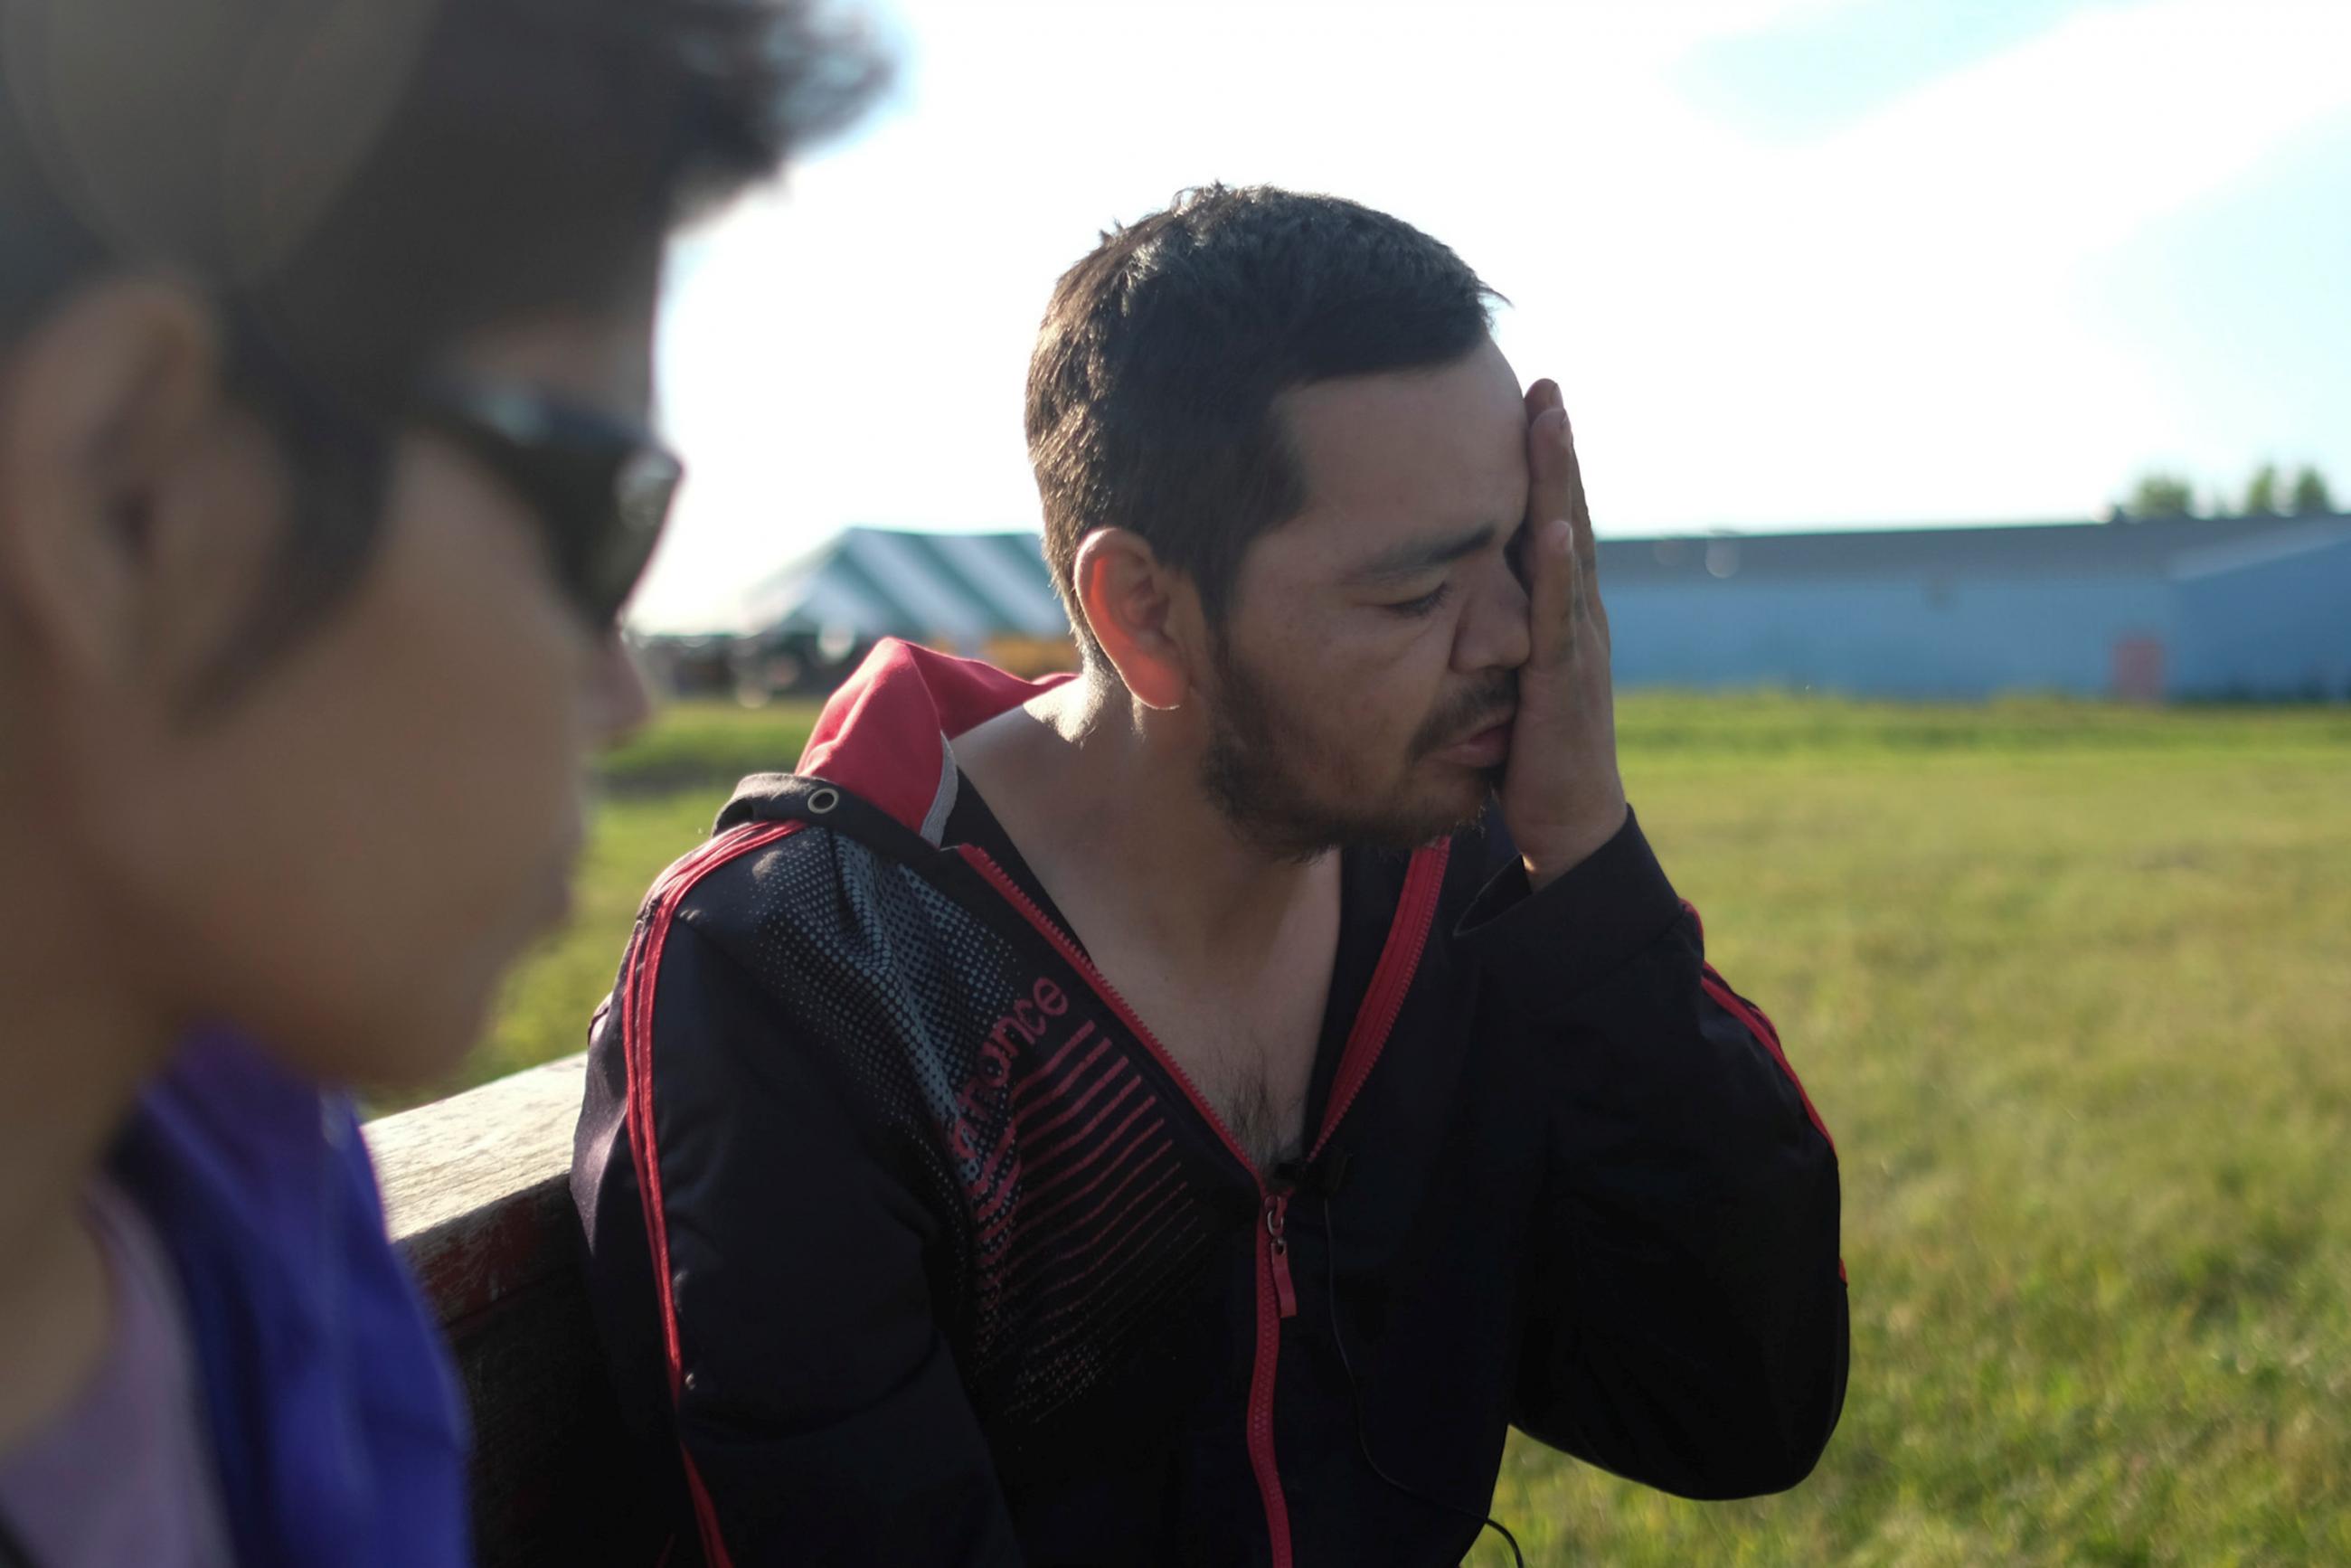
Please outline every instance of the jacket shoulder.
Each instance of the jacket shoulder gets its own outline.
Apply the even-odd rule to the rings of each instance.
[[[656,922],[667,914],[739,961],[778,942],[823,946],[849,941],[886,914],[903,915],[910,904],[928,909],[946,900],[927,874],[833,826],[797,820],[746,822],[719,833],[669,871],[648,896],[644,916]],[[877,965],[887,956],[870,955]]]
[[[774,1036],[793,1048],[851,1064],[870,1090],[886,1079],[893,1097],[947,1069],[945,1059],[987,1035],[997,1020],[991,1007],[1033,984],[1033,963],[1003,927],[972,906],[973,890],[946,886],[949,856],[903,856],[827,824],[795,822],[741,826],[710,841],[708,859],[665,895],[658,889],[640,924],[640,941],[654,937],[665,921],[685,925],[697,939],[698,956],[684,969],[657,948],[664,1009],[713,953],[748,987]]]

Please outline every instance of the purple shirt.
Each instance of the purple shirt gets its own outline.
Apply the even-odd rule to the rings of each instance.
[[[231,1563],[216,1479],[204,1430],[185,1319],[175,1277],[147,1220],[121,1192],[101,1180],[87,1194],[88,1222],[106,1258],[111,1286],[112,1331],[103,1357],[74,1400],[0,1461],[0,1508],[38,1568],[110,1568],[133,1563],[156,1568],[228,1568]]]
[[[460,1568],[472,1561],[465,1501],[465,1423],[453,1369],[416,1286],[387,1239],[376,1181],[348,1100],[290,1073],[233,1032],[211,1029],[191,1036],[170,1068],[146,1089],[108,1167],[160,1240],[184,1303],[192,1368],[228,1533],[242,1568]]]

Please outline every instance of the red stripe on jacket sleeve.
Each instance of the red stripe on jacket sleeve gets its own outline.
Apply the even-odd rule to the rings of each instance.
[[[1806,1094],[1802,1080],[1796,1076],[1796,1069],[1787,1061],[1787,1051],[1780,1048],[1780,1033],[1760,1008],[1740,996],[1711,965],[1699,958],[1699,980],[1716,1004],[1741,1022],[1777,1063],[1796,1089],[1796,1098],[1803,1101],[1803,1115],[1813,1118],[1813,1128],[1829,1142],[1829,1147],[1836,1147],[1836,1140],[1813,1106],[1813,1095]],[[1704,948],[1707,942],[1707,923],[1688,898],[1683,898],[1680,908],[1698,930],[1698,945]]]
[[[1709,964],[1702,967],[1702,984],[1708,995],[1742,1024],[1766,1050],[1795,1089],[1812,1124],[1834,1151],[1834,1141],[1782,1050],[1776,1030],[1764,1015],[1734,993]]]
[[[796,821],[749,823],[716,838],[677,863],[656,885],[623,990],[622,1040],[626,1082],[626,1123],[660,1305],[666,1364],[674,1407],[683,1387],[682,1348],[668,1247],[655,1130],[652,1057],[654,997],[663,953],[680,904],[700,880],[725,863],[784,838],[806,824]],[[732,1568],[711,1500],[680,1432],[679,1448],[706,1562],[714,1568]]]
[[[1764,1048],[1796,1090],[1811,1124],[1834,1153],[1836,1143],[1784,1052],[1775,1027],[1762,1011],[1738,996],[1710,964],[1701,964],[1701,984],[1707,994],[1749,1030]],[[1692,921],[1703,944],[1703,921],[1697,909],[1684,900],[1683,907]],[[1847,1278],[1844,1261],[1840,1258],[1837,1270],[1841,1281]]]
[[[1702,961],[1701,973],[1702,985],[1707,994],[1755,1036],[1796,1090],[1812,1124],[1834,1151],[1835,1142],[1784,1052],[1775,1027],[1762,1010],[1738,996],[1712,966]],[[1697,928],[1701,946],[1704,939],[1703,921],[1698,910],[1685,899],[1681,905]]]

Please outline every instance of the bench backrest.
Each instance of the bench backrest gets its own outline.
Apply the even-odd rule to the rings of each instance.
[[[454,1348],[475,1426],[474,1500],[477,1547],[482,1566],[654,1563],[663,1534],[604,1372],[581,1277],[580,1226],[565,1185],[581,1095],[584,1058],[576,1057],[525,1071],[455,1097],[368,1124],[365,1133],[384,1192],[390,1230],[413,1268]]]

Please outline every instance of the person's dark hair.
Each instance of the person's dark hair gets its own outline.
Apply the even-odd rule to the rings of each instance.
[[[1308,499],[1276,405],[1283,392],[1332,379],[1447,365],[1470,351],[1489,330],[1495,293],[1448,247],[1401,220],[1343,199],[1271,188],[1209,186],[1183,193],[1170,208],[1112,231],[1058,281],[1029,365],[1026,435],[1040,493],[1046,559],[1089,662],[1099,654],[1074,593],[1074,561],[1083,538],[1101,527],[1129,528],[1194,581],[1212,625],[1222,626],[1243,554],[1257,538],[1300,513]]]
[[[399,386],[465,334],[547,312],[613,307],[650,284],[670,229],[774,169],[791,149],[852,118],[879,73],[860,37],[823,19],[799,0],[0,0],[0,353],[74,287],[110,272],[156,268],[186,277],[222,304],[238,385],[279,428],[303,496],[265,641],[282,642],[359,575],[374,529],[388,442],[369,421],[340,417],[327,388],[355,397]]]

